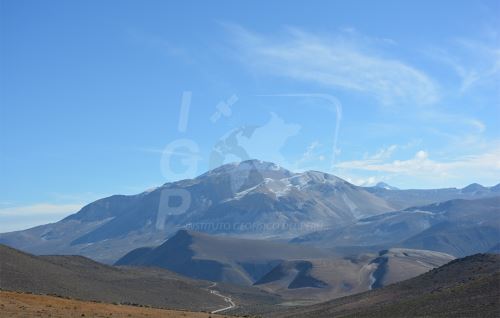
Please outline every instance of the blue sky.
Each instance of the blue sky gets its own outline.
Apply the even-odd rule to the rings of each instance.
[[[295,171],[312,169],[330,172],[362,186],[382,181],[403,188],[461,187],[476,181],[488,186],[500,183],[500,89],[500,5],[498,1],[272,1],[21,1],[0,0],[0,165],[0,232],[57,220],[97,198],[117,193],[132,194],[176,179],[195,176],[219,164],[251,157],[276,162]]]

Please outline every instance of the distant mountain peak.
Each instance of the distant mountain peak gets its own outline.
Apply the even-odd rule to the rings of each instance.
[[[250,159],[244,161],[229,163],[223,165],[213,169],[201,175],[200,177],[204,177],[213,175],[218,174],[232,174],[246,172],[251,171],[255,171],[264,173],[271,172],[280,172],[287,175],[291,175],[292,173],[286,169],[277,164],[270,162],[254,159]]]
[[[461,190],[464,193],[476,192],[479,191],[486,190],[486,188],[480,184],[476,183],[473,183],[465,187]]]
[[[392,186],[384,182],[379,182],[373,187],[378,188],[380,188],[388,190],[399,190],[399,188]]]

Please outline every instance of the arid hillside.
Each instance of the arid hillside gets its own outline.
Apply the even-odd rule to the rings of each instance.
[[[54,317],[59,318],[80,317],[123,318],[121,317],[150,318],[175,318],[182,317],[189,318],[228,317],[228,316],[212,314],[204,312],[195,312],[172,310],[168,310],[142,307],[81,301],[50,296],[0,291],[0,316],[12,318],[23,317]]]

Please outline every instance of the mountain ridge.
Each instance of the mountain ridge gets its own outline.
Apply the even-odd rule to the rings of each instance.
[[[500,212],[500,196],[471,200],[458,199],[386,213],[362,219],[350,225],[336,229],[310,233],[300,237],[294,238],[291,242],[302,244],[309,244],[320,247],[324,245],[345,246],[353,246],[400,247],[440,251],[460,257],[480,252],[486,252],[500,242],[500,222],[497,217]]]
[[[470,199],[498,195],[495,187],[485,188],[480,191],[462,191],[458,189],[414,190],[399,190],[356,186],[336,176],[318,171],[294,173],[273,163],[256,160],[250,160],[237,163],[227,164],[209,171],[195,178],[166,183],[160,187],[131,196],[116,195],[94,201],[75,213],[58,222],[39,226],[26,230],[0,234],[0,242],[25,251],[37,254],[79,254],[107,263],[112,263],[133,249],[145,246],[157,246],[181,228],[188,228],[209,233],[252,238],[287,239],[324,229],[335,229],[355,222],[360,219],[406,208],[422,203],[428,204],[451,198],[465,198]],[[180,201],[180,207],[170,205],[175,200]],[[185,209],[181,209],[184,202],[189,203]]]

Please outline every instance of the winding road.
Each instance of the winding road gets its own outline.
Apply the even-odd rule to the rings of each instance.
[[[229,306],[216,310],[212,311],[213,314],[228,310],[236,307],[236,305],[233,301],[231,297],[220,294],[219,291],[211,289],[217,286],[217,284],[215,281],[213,284],[208,287],[209,292],[224,299],[224,301],[228,303],[230,305]]]

